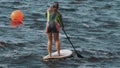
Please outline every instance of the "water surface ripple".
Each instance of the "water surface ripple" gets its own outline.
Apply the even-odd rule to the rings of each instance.
[[[44,14],[49,4],[50,3],[55,1],[57,0],[5,0],[0,0],[0,68],[42,68],[40,67],[47,68],[120,68],[120,40],[120,7],[120,0],[61,0],[57,1],[61,4],[59,9],[62,14],[66,32],[67,32],[71,40],[75,47],[85,58],[81,59],[79,58],[75,55],[71,58],[63,59],[59,60],[55,60],[48,62],[44,62],[41,57],[47,54],[47,40],[45,31],[45,27],[46,19],[44,18]],[[17,9],[23,11],[24,15],[23,25],[20,27],[16,28],[12,28],[9,26],[9,22],[10,18],[9,17],[11,12]],[[61,29],[60,34],[61,49],[69,49],[73,50],[69,42],[62,31]],[[53,43],[53,51],[55,51],[56,50]]]

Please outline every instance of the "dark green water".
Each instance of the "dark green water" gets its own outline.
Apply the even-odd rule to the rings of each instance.
[[[65,24],[65,29],[69,36],[76,49],[84,56],[86,57],[82,59],[78,58],[75,54],[73,57],[65,59],[58,60],[54,60],[49,62],[46,62],[42,61],[41,57],[47,54],[47,40],[45,31],[45,27],[46,19],[44,18],[44,14],[47,8],[48,4],[57,0],[0,0],[0,42],[3,42],[3,44],[0,44],[0,68],[120,68],[120,16],[120,0],[58,0],[60,7],[59,10],[63,16],[64,26]],[[9,17],[12,11],[17,9],[21,10],[24,14],[23,26],[16,28],[11,28],[9,25]],[[61,29],[60,34],[61,49],[69,49],[73,50],[69,42],[64,34]],[[53,43],[53,51],[55,51],[56,50]]]

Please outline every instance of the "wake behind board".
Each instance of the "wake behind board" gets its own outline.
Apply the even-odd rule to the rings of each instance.
[[[65,50],[60,50],[60,55],[59,57],[57,51],[52,53],[51,52],[52,57],[49,57],[49,55],[44,56],[43,59],[43,60],[52,59],[57,59],[70,57],[72,55],[72,51],[71,50],[63,49]]]

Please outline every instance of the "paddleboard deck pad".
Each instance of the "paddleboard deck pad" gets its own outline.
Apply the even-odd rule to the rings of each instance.
[[[60,55],[59,57],[57,51],[52,53],[51,52],[52,57],[49,57],[49,55],[43,56],[43,60],[52,59],[57,59],[66,58],[71,56],[73,52],[72,51],[67,49],[62,49],[64,50],[60,50]]]

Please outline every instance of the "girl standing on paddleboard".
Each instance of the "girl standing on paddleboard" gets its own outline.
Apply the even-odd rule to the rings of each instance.
[[[62,30],[64,28],[61,15],[58,10],[59,6],[58,2],[54,2],[53,5],[48,8],[46,14],[45,15],[47,19],[46,28],[46,30],[48,42],[47,45],[48,43],[48,48],[47,46],[48,49],[49,57],[52,57],[51,53],[52,47],[52,35],[54,37],[54,41],[56,46],[56,49],[58,53],[58,56],[60,56],[60,48],[59,35],[59,24],[61,28],[62,26]]]

